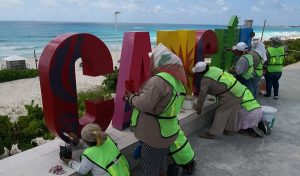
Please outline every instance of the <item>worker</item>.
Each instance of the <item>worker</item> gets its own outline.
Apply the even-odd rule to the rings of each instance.
[[[240,57],[234,65],[233,68],[228,70],[228,72],[235,75],[238,81],[244,85],[250,90],[253,95],[254,93],[254,84],[253,80],[254,66],[253,56],[252,55],[248,53],[248,48],[247,44],[243,42],[238,42],[234,47],[233,45],[232,50],[235,56]]]
[[[82,139],[79,140],[75,134],[71,133],[70,136],[70,140],[74,143],[85,148],[84,152],[81,156],[81,161],[80,163],[74,160],[64,158],[60,158],[67,163],[69,167],[73,168],[78,173],[84,175],[89,174],[87,175],[119,176],[129,176],[130,174],[129,165],[127,161],[118,148],[114,142],[107,134],[103,132],[98,124],[92,123],[84,126],[81,131],[81,135]]]
[[[213,139],[218,136],[222,135],[224,131],[227,132],[237,132],[238,111],[241,102],[244,89],[243,88],[244,86],[231,74],[220,69],[216,67],[210,67],[204,62],[198,62],[192,70],[196,75],[200,80],[201,78],[200,85],[196,87],[199,91],[199,96],[197,102],[195,106],[195,110],[201,115],[203,104],[207,95],[207,94],[216,95],[217,99],[218,106],[216,110],[212,125],[208,132],[202,133],[198,136],[204,138]]]
[[[167,174],[167,159],[169,151],[179,165],[184,165],[191,175],[195,167],[194,164],[194,152],[180,128],[177,116],[183,104],[186,93],[184,86],[187,84],[186,77],[182,62],[178,56],[173,53],[161,43],[149,54],[151,65],[151,73],[152,77],[146,81],[138,93],[134,93],[127,89],[126,97],[133,108],[131,119],[131,126],[136,138],[142,141],[141,148],[141,165],[144,176],[158,176]]]
[[[257,100],[256,100],[252,94],[249,89],[248,90],[245,86],[243,87],[244,91],[243,96],[241,104],[238,115],[238,128],[239,132],[245,132],[250,135],[255,136],[257,136],[263,138],[265,134],[269,134],[271,133],[271,129],[270,129],[268,124],[266,121],[262,120],[263,112],[261,106]]]
[[[264,67],[266,70],[265,78],[266,80],[266,92],[265,97],[271,97],[271,91],[273,87],[274,95],[274,99],[279,99],[279,93],[278,95],[279,89],[279,80],[282,75],[282,69],[285,56],[285,53],[286,49],[283,43],[279,37],[272,37],[270,40],[272,45],[267,48],[267,60],[265,63]]]

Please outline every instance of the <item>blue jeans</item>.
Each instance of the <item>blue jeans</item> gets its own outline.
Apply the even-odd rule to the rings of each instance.
[[[250,90],[253,95],[254,95],[254,80],[255,79],[251,78],[247,80],[241,76],[239,75],[237,75],[236,78],[240,83],[244,85]]]
[[[257,97],[258,85],[261,78],[262,77],[254,76],[253,79],[253,84],[254,92],[253,96],[256,98]]]
[[[271,91],[273,86],[274,93],[274,96],[278,96],[279,86],[279,80],[282,74],[282,72],[275,72],[273,73],[267,72],[265,76],[266,84],[266,88],[267,96],[271,96]]]

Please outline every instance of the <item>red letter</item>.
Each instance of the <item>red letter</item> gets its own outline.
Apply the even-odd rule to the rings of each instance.
[[[119,71],[118,81],[117,85],[115,101],[115,109],[113,117],[112,125],[116,128],[122,130],[129,126],[130,118],[132,110],[130,106],[123,99],[125,92],[125,81],[131,82],[132,84],[133,91],[138,92],[139,88],[144,82],[146,80],[150,77],[150,60],[148,54],[151,50],[150,37],[148,32],[124,32],[123,43],[121,57],[121,61]]]
[[[195,60],[195,64],[200,61],[204,61],[204,58],[208,55],[210,55],[216,53],[218,50],[218,43],[217,38],[214,32],[210,30],[200,30],[196,31],[196,41],[195,46],[196,44]],[[194,77],[194,82],[196,87],[199,88],[200,84],[200,79],[199,75]],[[196,88],[194,86],[194,94],[198,96],[198,92]]]
[[[113,72],[113,67],[111,55],[105,44],[99,39],[97,37],[90,34],[65,34],[54,39],[47,45],[42,54],[40,59],[39,66],[40,81],[42,96],[44,113],[47,125],[50,131],[60,136],[63,140],[68,141],[68,140],[61,132],[73,132],[80,136],[80,130],[82,126],[89,122],[94,122],[99,124],[105,131],[111,120],[114,107],[113,99],[106,101],[86,101],[87,108],[86,115],[79,120],[78,116],[77,97],[75,70],[75,61],[81,57],[82,59],[83,75],[98,76]]]

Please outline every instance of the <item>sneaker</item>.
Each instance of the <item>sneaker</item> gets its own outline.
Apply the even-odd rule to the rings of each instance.
[[[264,93],[264,97],[269,98],[271,97],[271,95],[265,94]]]
[[[258,128],[264,132],[264,134],[269,135],[271,134],[271,128],[269,126],[268,122],[264,120],[260,121],[258,124]]]
[[[279,96],[274,96],[274,99],[279,99]]]
[[[264,136],[264,132],[257,127],[254,127],[252,128],[254,133],[259,137],[263,138]]]

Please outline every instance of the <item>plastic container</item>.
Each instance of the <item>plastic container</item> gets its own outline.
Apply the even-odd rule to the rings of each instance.
[[[252,28],[253,20],[244,20],[244,27],[247,28]]]
[[[65,142],[61,143],[60,144],[60,150],[59,154],[61,159],[62,157],[67,159],[71,159],[72,157],[72,144],[68,143],[63,143]]]
[[[188,96],[190,95],[186,96],[185,100],[183,104],[183,107],[182,108],[186,110],[190,110],[193,109],[194,101],[194,97],[192,96]]]
[[[276,108],[268,106],[262,106],[263,114],[263,115],[262,119],[268,122],[270,128],[273,128],[274,127],[274,123],[276,119],[278,110]]]

